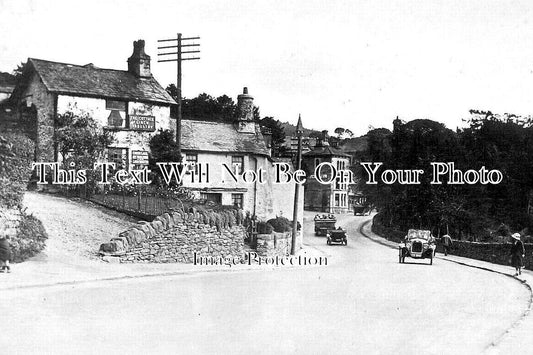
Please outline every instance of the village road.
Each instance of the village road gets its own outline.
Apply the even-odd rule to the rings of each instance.
[[[4,353],[95,353],[258,354],[476,354],[482,352],[521,316],[529,296],[526,289],[511,278],[437,259],[431,267],[426,261],[414,261],[399,265],[396,251],[369,240],[358,232],[363,217],[343,216],[341,222],[349,231],[349,246],[326,246],[325,238],[311,235],[312,225],[308,216],[304,227],[307,234],[305,240],[309,250],[321,251],[328,256],[328,266],[291,268],[285,267],[226,273],[200,273],[182,276],[130,279],[36,289],[8,290],[0,294],[0,311],[3,323],[0,347]]]

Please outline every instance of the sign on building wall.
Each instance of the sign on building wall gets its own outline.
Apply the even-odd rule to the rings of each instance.
[[[155,116],[143,115],[130,115],[129,118],[129,128],[135,130],[151,131],[155,131]]]
[[[132,164],[135,165],[148,165],[148,152],[146,151],[139,151],[133,150],[132,153]]]

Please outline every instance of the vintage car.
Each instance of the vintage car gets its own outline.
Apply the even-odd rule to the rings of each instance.
[[[336,227],[336,219],[334,215],[330,214],[324,214],[320,215],[316,215],[314,218],[314,227],[315,235],[320,236],[326,236],[329,229],[330,230],[334,230]]]
[[[338,229],[328,230],[326,235],[327,237],[327,244],[330,245],[333,243],[340,243],[346,245],[347,245],[347,240],[346,231],[344,230],[340,227],[336,228]]]
[[[422,230],[410,229],[405,237],[403,242],[399,244],[399,263],[405,263],[405,257],[409,257],[419,259],[428,258],[430,261],[430,265],[432,265],[434,253],[436,248],[435,239],[429,230]]]
[[[370,214],[371,210],[370,206],[368,205],[363,205],[357,204],[353,206],[354,215],[357,216],[357,215],[361,215],[363,216],[367,214]]]

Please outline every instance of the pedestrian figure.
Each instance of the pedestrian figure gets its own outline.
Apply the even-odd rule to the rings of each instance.
[[[0,236],[0,271],[3,272],[10,272],[10,265],[9,265],[11,258],[11,251],[10,244],[8,240],[9,237],[5,236]]]
[[[520,239],[520,233],[514,233],[511,237],[513,243],[511,249],[511,264],[515,267],[516,271],[515,276],[521,275],[521,270],[523,262],[523,258],[525,255],[525,250],[524,245]]]
[[[450,250],[453,243],[452,239],[451,238],[448,234],[446,234],[442,236],[442,239],[441,239],[444,251],[444,255],[447,256]]]

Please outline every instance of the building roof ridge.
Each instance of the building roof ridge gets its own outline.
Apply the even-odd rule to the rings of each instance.
[[[44,62],[63,65],[77,67],[83,69],[101,70],[112,71],[128,73],[132,74],[127,70],[123,70],[110,68],[104,68],[96,66],[92,63],[88,63],[84,65],[70,63],[62,62],[55,61],[42,59],[29,57],[28,60]],[[93,65],[88,65],[91,64]]]

